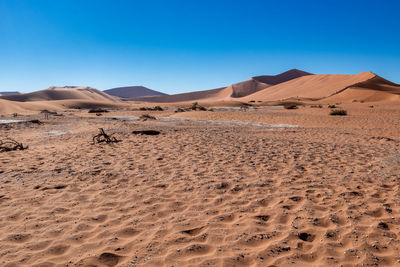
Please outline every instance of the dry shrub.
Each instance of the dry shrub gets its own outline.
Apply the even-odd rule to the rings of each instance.
[[[338,109],[333,109],[335,110],[331,110],[329,114],[335,116],[345,116],[347,115],[347,111],[346,110]]]

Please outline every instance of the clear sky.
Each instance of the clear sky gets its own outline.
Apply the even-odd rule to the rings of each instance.
[[[106,0],[0,0],[0,91],[14,91],[29,92],[53,86],[76,85],[91,86],[102,90],[120,86],[141,85],[167,93],[174,93],[215,88],[246,80],[255,75],[277,74],[293,67],[318,74],[355,74],[362,71],[371,71],[400,84],[400,1],[394,0],[295,0],[291,1],[221,0],[140,0]]]

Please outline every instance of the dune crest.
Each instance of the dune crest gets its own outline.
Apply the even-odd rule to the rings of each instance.
[[[214,101],[231,100],[237,98],[244,97],[274,85],[304,76],[313,74],[295,69],[293,69],[277,75],[255,76],[246,81],[233,84],[229,86],[215,89],[192,92],[158,97],[146,97],[131,99],[136,101],[153,102],[158,102],[162,103],[167,102],[176,102],[199,101]]]
[[[267,88],[241,99],[243,101],[255,100],[262,101],[273,101],[294,99],[309,100],[323,100],[326,98],[334,98],[335,95],[341,94],[340,100],[350,102],[354,100],[354,97],[347,94],[343,94],[343,92],[351,88],[359,88],[364,90],[358,90],[358,98],[364,98],[363,94],[368,90],[368,95],[371,96],[370,90],[374,90],[377,95],[380,94],[379,100],[386,100],[386,98],[393,98],[393,94],[397,95],[400,91],[400,86],[384,79],[371,72],[362,72],[356,75],[331,75],[329,74],[305,76]],[[386,94],[378,93],[380,92],[384,92]],[[370,98],[370,100],[375,100],[374,98]],[[343,97],[348,95],[349,97]]]
[[[118,99],[103,92],[97,89],[89,87],[68,86],[62,87],[58,87],[52,86],[47,89],[25,94],[14,95],[0,96],[0,98],[13,101],[22,102],[41,101],[75,99],[89,100],[100,101],[106,101],[117,102]]]
[[[167,94],[157,91],[148,88],[143,86],[129,86],[125,87],[119,87],[106,90],[102,91],[112,96],[114,96],[124,98],[135,98],[139,97],[160,96],[166,96]]]

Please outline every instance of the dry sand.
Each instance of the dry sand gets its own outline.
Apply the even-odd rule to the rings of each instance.
[[[268,108],[244,111],[233,109],[179,113],[126,111],[113,112],[97,117],[84,111],[63,113],[63,117],[51,117],[48,121],[39,116],[21,117],[26,119],[39,118],[45,122],[41,125],[24,123],[0,126],[1,136],[10,136],[30,146],[28,150],[0,153],[0,266],[327,266],[398,266],[400,261],[398,236],[400,232],[400,149],[400,105],[377,104],[371,109],[368,104],[355,103],[342,106],[350,113],[345,117],[331,117],[326,104],[322,109],[305,107],[295,110]],[[97,133],[99,126],[112,133],[123,142],[113,144],[91,144],[91,137]],[[144,113],[169,118],[152,121],[141,121],[105,118],[116,116],[137,116]],[[132,135],[132,130],[151,129],[162,131],[158,136]],[[300,127],[281,128],[266,124],[292,124]]]
[[[67,100],[66,99],[86,100],[97,101],[104,101],[117,102],[118,98],[115,97],[94,88],[88,87],[74,87],[49,87],[48,89],[37,91],[30,93],[11,95],[0,96],[1,100],[2,99],[21,102],[42,101]]]

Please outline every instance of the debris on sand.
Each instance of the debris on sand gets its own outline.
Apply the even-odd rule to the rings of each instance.
[[[287,109],[298,109],[298,108],[297,104],[291,103],[286,103],[285,105],[284,103],[284,108]]]
[[[160,133],[160,131],[154,130],[135,130],[137,131],[133,131],[132,133],[137,135],[141,134],[139,135],[159,135]]]
[[[28,146],[24,146],[23,144],[18,142],[13,139],[9,138],[5,138],[7,139],[0,140],[0,152],[5,152],[17,150],[24,150],[28,148]]]
[[[176,113],[185,112],[186,110],[182,108],[177,108],[173,111]]]
[[[183,108],[179,107],[174,110],[175,113],[190,111],[208,111],[208,109],[198,104],[198,102],[193,102],[191,106],[187,108]],[[211,108],[210,111],[212,111]]]
[[[208,110],[204,107],[199,105],[198,102],[194,102],[190,108],[190,110],[196,110],[205,111]]]
[[[165,110],[163,108],[159,106],[155,106],[154,108],[148,107],[143,107],[139,108],[139,110],[144,111],[161,111]]]
[[[104,142],[109,143],[116,143],[121,141],[122,140],[118,140],[110,134],[111,135],[106,134],[103,128],[99,128],[100,133],[94,136],[93,139],[93,143],[100,143]]]
[[[50,111],[46,109],[42,110],[39,112],[42,114],[47,114],[55,115],[59,114],[55,111]]]
[[[87,112],[90,113],[105,113],[109,112],[108,110],[100,108],[96,108],[98,109],[91,109]]]
[[[39,124],[39,125],[44,123],[41,122],[41,121],[37,119],[35,119],[27,121],[28,123]]]
[[[142,115],[141,115],[139,119],[142,121],[152,120],[156,120],[156,117],[152,116],[148,114],[144,114]]]

